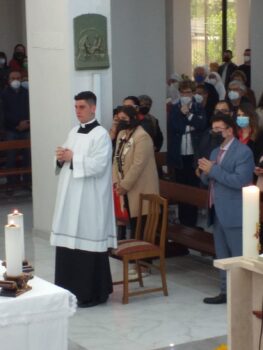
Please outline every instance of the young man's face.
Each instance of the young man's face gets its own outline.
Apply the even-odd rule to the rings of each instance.
[[[96,107],[95,105],[91,104],[84,100],[79,100],[75,101],[75,107],[76,115],[80,123],[84,124],[90,121],[94,118]]]

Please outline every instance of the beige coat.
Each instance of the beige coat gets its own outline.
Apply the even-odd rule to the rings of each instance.
[[[149,194],[153,193],[155,194],[159,194],[159,184],[157,171],[152,140],[150,136],[144,130],[141,126],[138,126],[129,140],[125,145],[123,150],[121,159],[124,176],[122,180],[119,173],[115,157],[114,156],[113,169],[113,183],[119,183],[121,187],[127,190],[130,212],[131,217],[138,217],[139,195],[140,193]],[[125,131],[121,131],[118,136],[116,144],[116,149],[117,151],[120,140],[125,136]],[[147,208],[143,207],[143,215],[147,214]]]

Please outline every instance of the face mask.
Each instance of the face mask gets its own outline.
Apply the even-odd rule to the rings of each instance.
[[[250,60],[250,56],[245,55],[244,58],[244,62],[249,62]]]
[[[232,100],[236,100],[240,98],[240,96],[238,92],[236,91],[229,91],[228,94],[229,99]]]
[[[196,75],[195,77],[195,81],[198,83],[202,83],[204,80],[205,79],[203,75]]]
[[[22,83],[18,80],[13,80],[10,84],[11,87],[16,90],[16,89],[20,89],[19,88],[21,84]]]
[[[180,99],[181,104],[184,105],[188,105],[192,100],[192,98],[188,96],[181,96]]]
[[[0,58],[0,65],[4,65],[6,62],[5,58]]]
[[[21,86],[24,88],[28,90],[29,86],[29,82],[27,81],[23,81],[22,83],[21,81]]]
[[[213,85],[215,85],[217,82],[217,80],[213,78],[209,79],[208,78],[208,83],[209,83]]]
[[[240,128],[244,128],[249,126],[249,117],[247,116],[237,116],[237,120],[236,121],[237,124]]]
[[[124,120],[120,120],[118,124],[118,131],[129,129],[130,127],[131,126],[129,121]]]
[[[194,97],[197,103],[202,103],[203,101],[203,96],[199,94],[195,94]]]
[[[15,54],[14,52],[14,58],[19,61],[24,59],[25,56],[24,53],[20,52],[16,52]]]
[[[140,113],[144,115],[148,114],[150,109],[150,108],[146,106],[140,106],[139,109]]]
[[[215,145],[219,145],[223,143],[224,139],[224,138],[221,131],[220,132],[216,132],[212,131],[210,132]]]

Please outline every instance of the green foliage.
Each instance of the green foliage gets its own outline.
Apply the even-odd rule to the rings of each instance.
[[[222,0],[191,0],[191,7],[192,31],[192,65],[194,66],[200,64],[208,64],[215,61],[220,63],[222,60]],[[235,1],[231,1],[228,6],[227,23],[228,28],[227,29],[227,48],[231,49],[234,54],[236,46],[235,40],[236,34],[236,22]]]

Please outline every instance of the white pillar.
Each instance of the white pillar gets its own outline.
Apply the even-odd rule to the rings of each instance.
[[[111,45],[110,40],[111,36],[110,29],[110,0],[73,0],[26,0],[26,9],[27,31],[29,66],[30,93],[31,131],[33,179],[33,217],[35,230],[50,232],[56,191],[56,179],[54,173],[54,153],[56,146],[61,145],[76,120],[74,113],[74,94],[84,90],[98,90],[98,79],[93,79],[93,74],[100,74],[101,87],[100,87],[103,103],[100,109],[103,117],[98,116],[102,124],[108,127],[111,122],[111,117],[107,120],[108,113],[112,108],[111,68],[99,72],[95,71],[74,71],[73,18],[81,14],[92,13],[100,13],[108,18],[108,44],[110,50]]]
[[[251,3],[251,26],[250,30],[251,36],[251,41],[252,59],[251,64],[252,74],[251,78],[252,82],[252,88],[255,92],[258,98],[260,97],[263,91],[263,84],[262,86],[263,78],[262,62],[263,52],[263,44],[262,37],[263,33],[262,24],[263,2],[262,0],[252,0]]]
[[[243,54],[245,49],[250,47],[250,1],[246,0],[237,0],[236,3],[237,22],[236,45],[236,53],[234,58],[234,62],[239,65],[244,63],[244,59]]]
[[[177,73],[182,74],[182,73],[186,74],[190,77],[192,77],[192,68],[191,57],[192,53],[191,48],[191,0],[173,0],[173,29],[174,37],[173,47],[170,49],[173,50],[174,64],[174,69]]]

